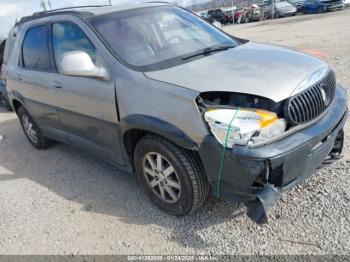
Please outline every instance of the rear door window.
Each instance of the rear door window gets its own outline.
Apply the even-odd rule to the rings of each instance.
[[[23,44],[22,49],[23,67],[30,70],[39,70],[46,71],[50,69],[50,64],[48,42],[48,25],[43,25],[41,26],[35,27],[29,30],[26,35]]]

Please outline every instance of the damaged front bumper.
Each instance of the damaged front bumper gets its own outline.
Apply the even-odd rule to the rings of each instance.
[[[287,136],[280,140],[256,148],[251,147],[235,146],[230,150],[226,150],[223,173],[221,180],[221,197],[245,203],[247,207],[247,215],[258,223],[267,222],[267,211],[276,204],[281,197],[282,193],[302,182],[324,164],[338,159],[342,149],[343,141],[343,127],[347,118],[347,108],[346,93],[343,88],[337,87],[334,99],[326,113],[316,122]],[[214,188],[217,179],[222,147],[213,136],[207,136],[199,148],[199,153],[210,183]]]

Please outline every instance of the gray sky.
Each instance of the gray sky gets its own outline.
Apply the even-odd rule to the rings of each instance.
[[[41,0],[0,0],[0,39],[7,36],[8,32],[15,22],[16,18],[20,18],[23,16],[29,15],[36,11],[40,11],[41,9],[39,4]],[[108,0],[51,0],[52,7],[53,9],[65,7],[69,6],[84,5],[91,5],[108,4]],[[139,2],[143,0],[112,0],[113,5],[125,3]],[[176,0],[180,5],[184,5],[188,4],[191,0]]]

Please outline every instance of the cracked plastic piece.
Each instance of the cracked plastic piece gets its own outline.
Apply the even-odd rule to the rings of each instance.
[[[264,188],[257,193],[257,198],[254,200],[250,201],[246,204],[248,217],[258,224],[264,224],[268,222],[267,215],[268,211],[277,203],[282,196],[282,193],[277,190],[273,185],[267,184]]]

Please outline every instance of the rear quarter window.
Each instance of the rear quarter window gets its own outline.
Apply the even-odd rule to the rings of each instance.
[[[12,29],[9,34],[7,39],[6,40],[5,49],[4,47],[3,62],[5,64],[9,63],[8,62],[8,60],[13,48],[17,34],[16,35],[15,29]]]

